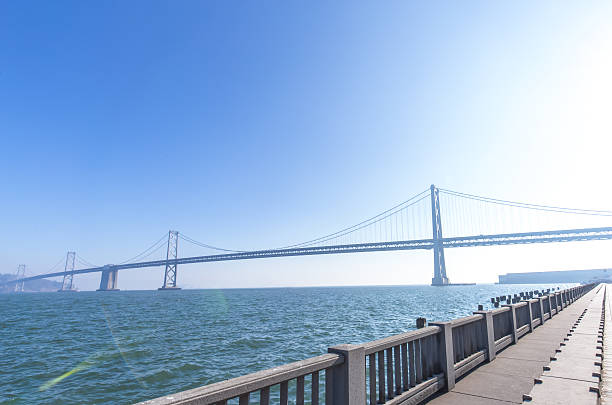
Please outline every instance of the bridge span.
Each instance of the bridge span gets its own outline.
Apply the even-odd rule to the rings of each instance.
[[[183,257],[178,256],[178,242],[182,235],[177,231],[168,231],[166,244],[163,239],[157,248],[166,247],[166,259],[86,267],[81,269],[74,269],[75,252],[68,252],[64,271],[54,272],[27,277],[23,277],[23,270],[17,279],[9,282],[22,286],[25,281],[55,277],[64,277],[62,290],[71,292],[73,275],[100,272],[101,280],[99,291],[117,291],[118,270],[122,270],[155,267],[165,267],[163,284],[160,290],[169,290],[180,289],[177,285],[177,271],[179,265],[211,262],[285,257],[384,251],[419,250],[434,250],[434,273],[431,284],[441,286],[450,284],[446,271],[444,248],[451,248],[485,246],[603,240],[612,239],[612,227],[595,227],[542,231],[520,232],[444,237],[442,233],[442,219],[440,207],[440,189],[432,185],[430,189],[417,195],[409,200],[368,220],[329,235],[299,244],[273,249],[242,251],[217,248],[200,243],[184,236],[183,240],[225,253]],[[454,197],[471,199],[483,203],[534,211],[600,217],[612,217],[612,211],[583,210],[518,203],[467,195],[442,189],[442,192]],[[424,226],[431,226],[432,237],[401,239],[399,220],[401,214],[401,236],[411,236],[409,229],[405,234],[404,220],[409,216],[407,209],[415,206],[423,201],[428,202],[432,214]],[[347,243],[335,243],[364,230],[370,232],[370,228],[374,228],[374,233],[390,235],[388,229],[383,232],[380,225],[383,221],[391,226],[391,239],[395,234],[396,240],[385,240],[373,242]],[[455,204],[455,216],[465,216],[465,210]],[[406,220],[406,228],[413,227],[416,221],[413,210],[412,221]],[[395,217],[395,229],[392,225]]]

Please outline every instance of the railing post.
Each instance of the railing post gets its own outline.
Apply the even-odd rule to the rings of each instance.
[[[558,296],[559,308],[559,310],[563,310],[564,306],[563,305],[563,301],[562,294],[563,293],[559,292],[555,295]]]
[[[429,323],[430,326],[437,326],[442,329],[441,334],[439,353],[441,354],[440,359],[442,372],[445,374],[446,389],[449,391],[453,389],[455,385],[454,351],[453,345],[452,328],[451,322],[436,322],[434,323]]]
[[[478,311],[473,314],[480,314],[484,315],[484,321],[485,329],[484,333],[486,338],[488,360],[489,362],[495,359],[496,355],[495,340],[493,319],[493,315],[491,311]]]
[[[513,342],[515,345],[518,341],[517,331],[516,324],[517,326],[516,317],[516,311],[514,303],[509,305],[507,303],[506,305],[502,305],[502,307],[509,307],[510,309],[510,318],[512,330],[513,338]]]
[[[332,381],[333,401],[331,405],[362,405],[366,403],[365,392],[365,352],[363,346],[357,345],[344,344],[328,348],[329,353],[341,354],[345,361],[332,369]]]
[[[537,300],[538,298],[540,309],[540,315],[541,325],[543,325],[545,321],[544,316],[544,305],[543,300],[544,302],[544,297],[538,297]]]
[[[529,321],[529,332],[533,332],[533,325],[532,320],[533,322],[533,316],[531,302],[528,298],[525,302],[527,302],[528,311]]]
[[[557,305],[555,305],[555,314],[553,314],[552,309],[553,311],[553,304],[552,306],[553,298],[552,300],[553,295],[549,294],[548,296],[549,300],[549,304],[550,316],[551,320],[553,316],[557,314],[558,314],[558,310]],[[555,304],[556,304],[556,300],[555,299]]]
[[[565,308],[567,306],[566,293],[565,291],[561,291],[560,294],[561,300],[564,307]]]

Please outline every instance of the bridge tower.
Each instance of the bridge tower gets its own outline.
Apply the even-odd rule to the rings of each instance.
[[[25,272],[26,266],[25,264],[22,264],[18,265],[17,273],[16,275],[18,279],[26,277],[25,276]],[[15,284],[14,292],[23,292],[24,290],[24,282],[22,281],[20,282]]]
[[[432,184],[430,188],[431,192],[432,224],[433,231],[434,269],[434,276],[432,279],[432,286],[443,286],[449,284],[449,280],[446,274],[446,269],[445,265],[444,252],[442,241],[442,225],[440,211],[439,190]]]
[[[178,240],[179,232],[170,230],[168,236],[167,255],[163,286],[157,289],[160,290],[180,290],[180,287],[176,287],[176,280],[178,265],[177,261],[178,257]]]
[[[65,265],[65,270],[61,289],[57,292],[69,292],[76,291],[73,286],[73,274],[75,263],[75,252],[68,251],[67,253]]]

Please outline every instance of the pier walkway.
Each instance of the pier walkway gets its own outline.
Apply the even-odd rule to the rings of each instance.
[[[428,402],[428,405],[505,405],[512,404],[555,405],[570,404],[577,405],[598,404],[598,397],[602,356],[603,312],[606,288],[603,284],[595,288],[524,337],[515,345],[510,346],[498,353],[493,361],[479,367],[457,382],[453,389]]]

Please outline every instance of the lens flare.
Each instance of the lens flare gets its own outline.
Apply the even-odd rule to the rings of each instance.
[[[75,367],[71,370],[57,377],[47,381],[38,388],[39,391],[44,391],[52,387],[68,377],[80,371],[86,370],[94,366],[97,362],[93,355],[88,359],[80,363]]]
[[[125,356],[123,351],[120,346],[118,341],[113,332],[111,324],[106,310],[102,304],[102,308],[108,329],[111,336],[112,340],[128,371],[134,378],[142,387],[147,387],[146,382],[139,378],[134,371],[133,367],[129,364]]]
[[[220,315],[227,313],[229,309],[229,306],[226,298],[222,290],[212,290],[212,296],[210,297],[211,303],[210,309],[211,309]]]

